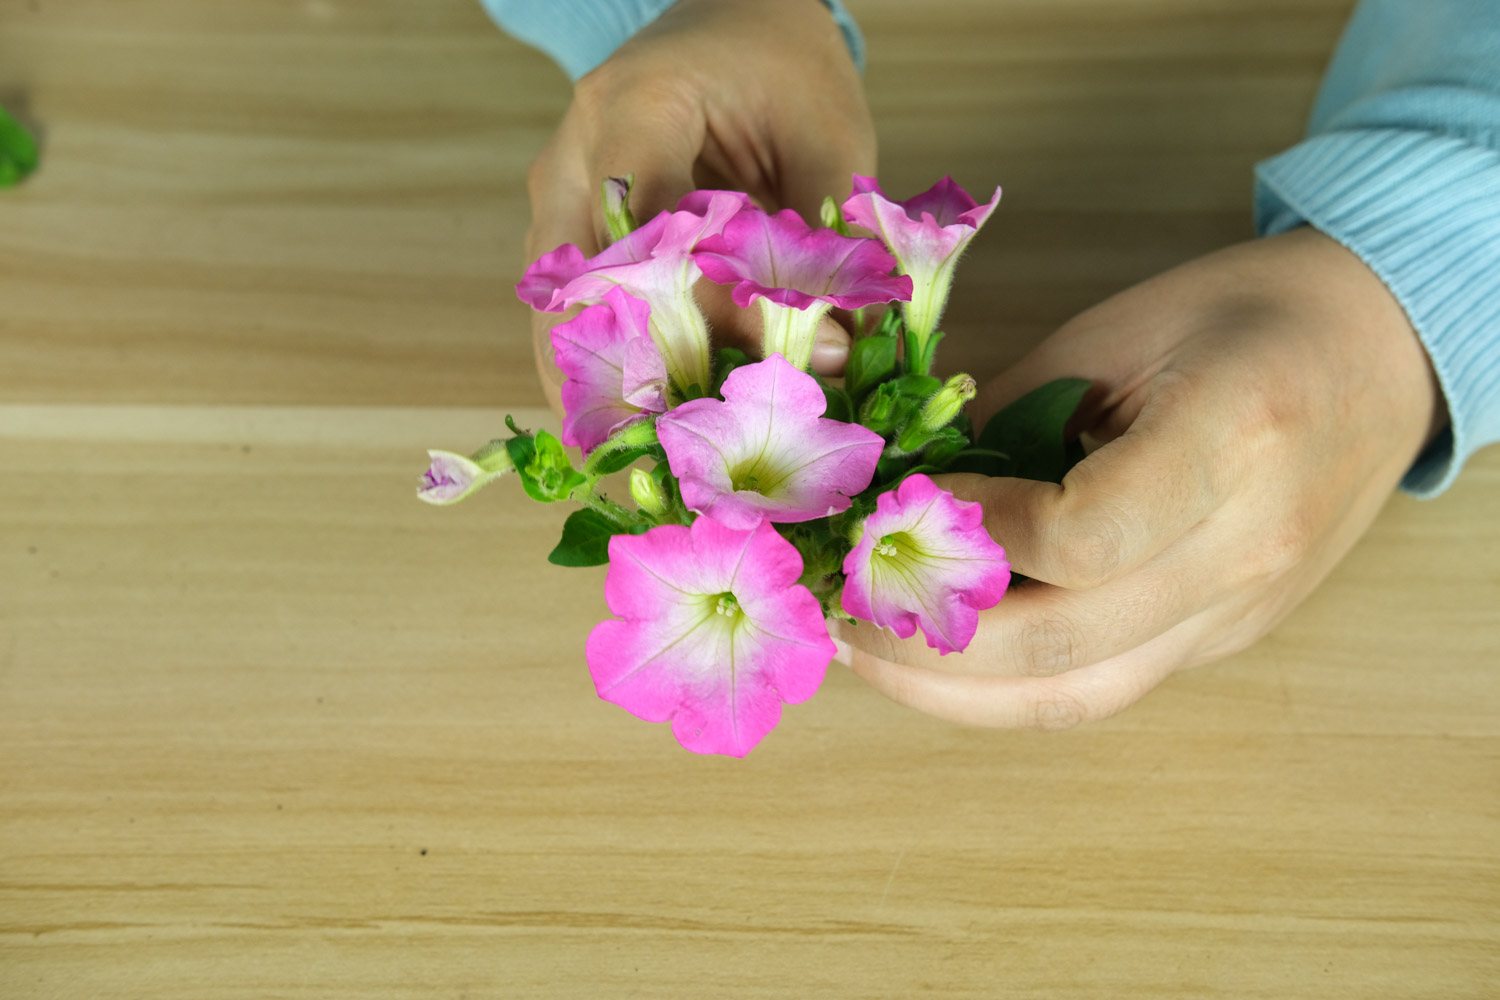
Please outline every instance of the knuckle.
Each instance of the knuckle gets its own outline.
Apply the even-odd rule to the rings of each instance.
[[[1059,731],[1073,728],[1090,718],[1089,708],[1083,700],[1073,693],[1063,689],[1054,689],[1036,698],[1028,707],[1026,714],[1027,727],[1041,731]]]
[[[1047,616],[1029,622],[1018,635],[1014,658],[1020,673],[1027,676],[1050,677],[1073,669],[1081,665],[1085,648],[1081,630],[1069,620],[1056,616]]]
[[[1084,516],[1059,521],[1057,531],[1055,580],[1048,581],[1071,590],[1087,590],[1095,588],[1113,578],[1124,563],[1128,531],[1122,518],[1108,511],[1096,510]]]
[[[1287,574],[1303,561],[1311,547],[1311,533],[1299,518],[1287,518],[1262,536],[1256,546],[1252,564],[1254,577],[1264,580],[1276,580]]]

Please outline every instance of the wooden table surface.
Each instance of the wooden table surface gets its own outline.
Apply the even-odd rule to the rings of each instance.
[[[1451,492],[1429,504],[1398,496],[1320,592],[1255,649],[1175,678],[1119,718],[1057,735],[958,729],[889,704],[841,668],[746,761],[697,757],[595,696],[581,657],[585,633],[604,613],[601,570],[562,571],[543,562],[563,515],[502,486],[453,511],[423,507],[411,495],[426,446],[471,447],[497,432],[502,412],[539,420],[523,307],[511,296],[526,221],[523,172],[567,102],[568,85],[546,60],[493,30],[473,0],[0,0],[0,101],[41,129],[43,169],[0,203],[0,998],[1021,997],[1495,998],[1500,982],[1500,452],[1482,453]],[[932,5],[862,0],[872,94],[889,188],[909,192],[950,170],[964,184],[1004,183],[1007,198],[962,269],[944,360],[980,373],[994,370],[1078,309],[1153,272],[1249,234],[1250,164],[1295,141],[1349,0],[972,0]]]

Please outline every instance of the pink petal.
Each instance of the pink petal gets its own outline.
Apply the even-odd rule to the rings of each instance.
[[[846,582],[841,603],[848,613],[888,628],[905,639],[921,628],[930,646],[944,653],[966,649],[977,628],[978,612],[999,603],[1009,583],[1010,573],[1003,549],[993,541],[983,527],[983,511],[979,504],[960,502],[923,474],[907,477],[897,489],[878,496],[876,510],[864,523],[862,538],[843,562]],[[890,539],[893,553],[882,554],[877,549]]]
[[[904,202],[894,201],[885,196],[873,179],[856,177],[855,192],[842,206],[849,221],[878,234],[908,274],[934,270],[955,253],[960,253],[998,205],[1002,190],[997,187],[990,202],[981,206],[948,176],[932,188]]]
[[[811,229],[794,210],[783,210],[772,215],[752,208],[736,214],[718,235],[700,241],[693,258],[705,275],[715,282],[735,285],[731,297],[743,308],[761,296],[782,305],[805,309],[819,301],[849,309],[911,297],[911,281],[889,275],[897,262],[874,240],[844,237],[829,229]]]
[[[657,420],[657,431],[687,507],[736,528],[751,528],[763,521],[792,522],[811,520],[847,509],[852,496],[868,486],[885,443],[880,435],[858,425],[821,418],[827,402],[815,379],[786,362],[779,354],[764,361],[735,369],[723,384],[724,401],[707,398],[684,403]]]
[[[648,721],[672,721],[674,736],[691,751],[745,756],[779,721],[782,703],[799,703],[815,694],[834,652],[817,599],[797,582],[803,564],[795,549],[768,524],[740,532],[701,517],[690,527],[660,526],[641,536],[620,535],[611,540],[605,595],[611,611],[622,619],[602,622],[589,635],[586,656],[600,697]],[[719,614],[723,594],[732,596],[731,615]]]
[[[562,442],[591,451],[609,437],[620,425],[642,417],[643,411],[662,412],[666,409],[663,392],[651,392],[650,378],[665,382],[665,370],[646,329],[650,310],[646,303],[615,287],[606,294],[602,303],[585,308],[576,318],[553,328],[550,334],[557,365],[566,377],[560,391],[565,413]],[[629,399],[626,387],[627,373],[630,377]]]

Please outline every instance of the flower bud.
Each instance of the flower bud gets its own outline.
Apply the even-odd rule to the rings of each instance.
[[[849,228],[837,203],[831,196],[825,196],[820,209],[820,220],[823,226],[834,230],[840,235],[846,237],[850,236]]]
[[[898,416],[897,409],[899,398],[893,383],[883,383],[866,398],[860,409],[859,423],[877,433],[884,434],[893,430]]]
[[[467,497],[514,467],[502,443],[498,450],[490,451],[495,442],[475,454],[480,460],[441,450],[429,450],[430,465],[419,481],[418,499],[437,505],[451,505]]]
[[[633,184],[634,174],[627,174],[624,178],[608,177],[602,182],[601,197],[604,217],[611,241],[620,240],[637,228],[637,223],[629,207],[629,197]]]
[[[977,383],[971,375],[961,373],[948,379],[941,389],[924,404],[918,420],[919,425],[925,432],[934,433],[945,427],[957,417],[965,404],[977,396]]]
[[[631,494],[640,509],[653,517],[661,517],[667,511],[667,499],[661,487],[649,473],[640,468],[633,468],[630,473],[629,485]]]

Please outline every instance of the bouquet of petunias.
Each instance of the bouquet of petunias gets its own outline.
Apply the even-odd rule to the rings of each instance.
[[[469,456],[434,450],[418,494],[430,503],[451,504],[509,473],[534,500],[577,502],[549,559],[563,566],[608,565],[604,596],[613,615],[590,632],[585,655],[600,696],[651,722],[671,721],[676,739],[693,752],[745,755],[780,721],[782,703],[800,703],[814,695],[835,652],[828,619],[864,619],[909,638],[919,630],[941,654],[963,650],[975,634],[978,612],[999,603],[1011,578],[1005,553],[983,528],[981,509],[938,487],[928,474],[960,470],[1058,480],[1072,458],[1061,433],[1086,384],[1051,383],[998,414],[977,439],[961,409],[975,394],[975,380],[965,373],[941,380],[930,373],[955,263],[1000,200],[979,204],[949,178],[906,202],[891,201],[872,178],[854,176],[854,194],[840,208],[829,198],[816,228],[791,211],[766,213],[739,192],[700,190],[638,227],[629,210],[630,178],[605,180],[602,195],[612,244],[593,258],[566,244],[534,262],[516,289],[525,303],[549,313],[585,307],[551,332],[565,413],[561,436],[518,429]],[[764,322],[762,361],[730,348],[714,352],[693,286],[702,278],[731,286],[736,305],[759,308]],[[855,337],[842,382],[821,380],[808,372],[818,322],[835,306],[852,314]],[[602,478],[628,469],[632,510],[600,492]],[[850,224],[879,238],[851,236]],[[576,466],[564,446],[582,450]]]

